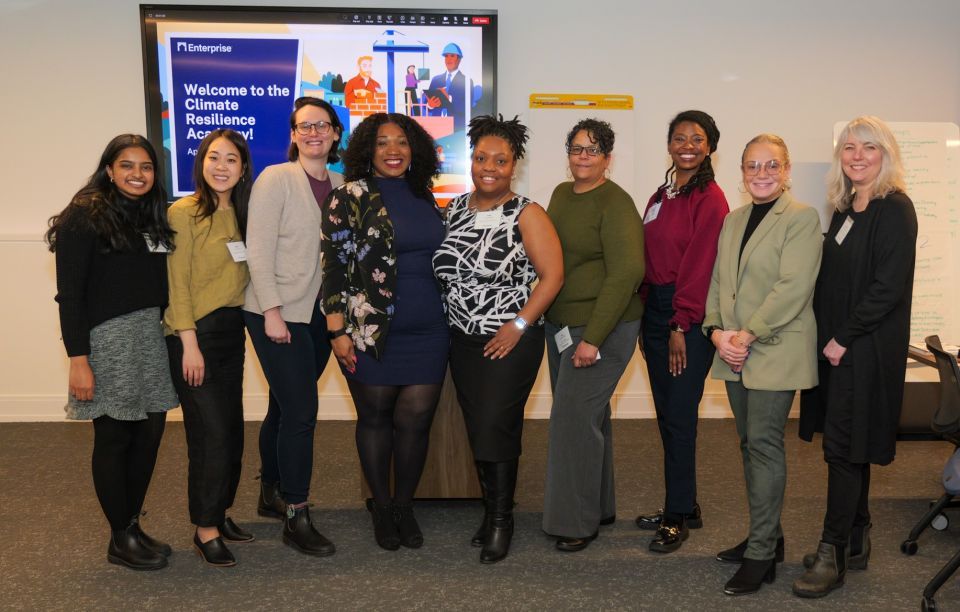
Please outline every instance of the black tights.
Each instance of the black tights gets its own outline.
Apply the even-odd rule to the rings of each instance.
[[[130,524],[132,518],[141,512],[149,483],[151,479],[165,426],[166,412],[150,412],[146,420],[132,421],[117,420],[104,415],[93,420],[95,436],[92,458],[92,467],[94,486],[103,511],[113,530],[122,530]]]
[[[357,410],[356,442],[361,465],[375,501],[381,504],[390,504],[390,467],[392,458],[394,467],[395,489],[394,500],[400,503],[411,502],[422,473],[428,448],[430,429],[439,398],[441,388],[440,384],[399,386],[369,385],[348,381],[348,385]]]

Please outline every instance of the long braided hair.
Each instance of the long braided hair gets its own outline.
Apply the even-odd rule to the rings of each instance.
[[[668,145],[672,138],[674,131],[679,124],[685,122],[695,123],[703,129],[707,137],[709,152],[702,162],[694,175],[680,190],[680,194],[686,194],[698,187],[702,191],[706,188],[707,184],[714,179],[715,174],[712,165],[710,154],[716,151],[720,135],[719,130],[713,118],[707,113],[697,110],[688,110],[679,113],[671,120],[668,130]],[[665,180],[658,188],[658,193],[670,185],[676,172],[676,164],[672,164],[665,174]]]

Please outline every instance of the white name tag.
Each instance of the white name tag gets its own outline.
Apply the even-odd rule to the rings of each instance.
[[[643,221],[644,224],[647,224],[657,219],[662,203],[663,202],[657,202],[648,209]]]
[[[474,229],[489,229],[498,227],[501,221],[502,215],[502,211],[499,207],[495,209],[487,211],[477,211],[474,224]]]
[[[161,243],[154,244],[148,234],[143,234],[145,242],[149,252],[156,253],[169,253],[169,249]]]
[[[557,345],[558,352],[561,353],[571,346],[573,343],[569,329],[566,325],[560,331],[555,334],[555,341]]]
[[[852,218],[848,216],[842,225],[835,237],[835,240],[838,245],[841,245],[848,234],[852,227],[854,222]]]
[[[247,260],[247,254],[244,242],[240,241],[235,241],[231,242],[227,242],[226,245],[234,262],[243,262]]]

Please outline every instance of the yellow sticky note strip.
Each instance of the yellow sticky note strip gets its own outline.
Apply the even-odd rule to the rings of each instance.
[[[632,110],[634,106],[633,96],[624,94],[570,94],[534,93],[529,96],[529,105],[531,109],[575,109],[580,110],[587,109],[610,110]]]

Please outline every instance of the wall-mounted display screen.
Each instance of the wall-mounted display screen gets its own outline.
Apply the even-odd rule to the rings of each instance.
[[[435,138],[442,165],[434,190],[440,201],[470,190],[469,153],[465,127],[473,115],[495,113],[497,11],[464,11],[460,10],[239,7],[140,5],[142,31],[148,138],[164,154],[167,191],[175,198],[193,193],[192,169],[197,147],[208,131],[225,126],[244,134],[250,146],[255,170],[285,161],[290,138],[289,117],[295,98],[314,95],[332,104],[345,128],[343,144],[362,119],[375,112],[398,112],[413,117]]]

